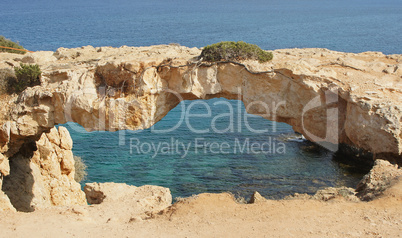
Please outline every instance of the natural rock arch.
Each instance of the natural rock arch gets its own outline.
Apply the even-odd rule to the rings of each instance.
[[[123,47],[118,49],[105,47],[98,48],[88,47],[77,49],[60,49],[55,52],[39,52],[7,60],[8,64],[16,64],[17,61],[39,63],[42,69],[42,85],[27,89],[10,103],[8,116],[1,130],[0,142],[2,143],[3,165],[8,166],[7,158],[19,153],[22,145],[28,141],[38,141],[43,132],[48,132],[56,125],[70,121],[79,123],[88,130],[120,130],[125,129],[136,130],[150,127],[162,118],[183,99],[207,99],[217,97],[242,100],[250,114],[261,114],[266,119],[287,123],[307,138],[323,145],[330,149],[336,149],[336,144],[343,143],[380,155],[389,155],[401,162],[402,143],[401,117],[401,98],[402,92],[400,55],[385,56],[380,53],[368,53],[356,54],[336,52],[323,49],[299,49],[274,51],[274,61],[262,64],[254,61],[206,63],[198,61],[199,49],[176,46],[154,46],[137,48]]]

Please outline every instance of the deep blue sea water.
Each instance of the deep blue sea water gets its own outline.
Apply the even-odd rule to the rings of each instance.
[[[318,47],[347,52],[381,51],[387,54],[402,53],[402,1],[398,0],[277,0],[256,0],[244,1],[240,0],[202,1],[183,0],[149,1],[127,0],[75,0],[65,1],[43,0],[1,0],[0,5],[0,35],[19,42],[28,50],[55,50],[60,47],[79,47],[84,45],[103,46],[142,46],[175,43],[191,47],[200,47],[223,40],[244,41],[256,44],[265,49]],[[211,116],[206,118],[194,117],[189,119],[189,124],[197,130],[211,130],[205,133],[194,133],[184,121],[174,132],[158,134],[150,129],[139,132],[85,132],[76,125],[70,123],[69,128],[74,141],[74,153],[83,158],[88,166],[88,176],[86,182],[103,182],[107,181],[122,182],[135,185],[152,184],[170,187],[174,196],[186,196],[197,193],[229,191],[247,197],[255,190],[264,195],[277,198],[297,192],[314,193],[317,189],[327,186],[355,186],[364,171],[357,171],[353,166],[338,162],[340,156],[303,140],[286,140],[295,135],[289,125],[268,121],[257,117],[249,117],[249,125],[255,129],[269,129],[264,133],[255,133],[247,127],[243,120],[238,127],[239,114],[243,118],[244,107],[236,101],[214,99],[206,102],[212,108]],[[226,102],[233,106],[235,129],[224,133],[216,133],[212,131],[213,118],[220,113],[230,112]],[[182,108],[180,104],[153,128],[170,128],[178,123]],[[244,150],[240,153],[238,147],[247,144],[266,145],[261,153],[248,153]],[[214,121],[216,129],[226,129],[231,119],[221,117]],[[191,109],[196,113],[205,113],[205,105],[198,103]],[[153,145],[167,148],[155,156],[149,148]],[[278,147],[270,153],[266,153],[268,147],[283,145],[286,153],[279,153]],[[190,145],[187,154],[179,144]],[[217,151],[215,146],[223,144],[227,147]],[[187,110],[191,102],[186,102]]]
[[[139,46],[158,44],[178,43],[191,47],[199,47],[225,40],[241,40],[258,45],[264,49],[319,47],[348,52],[381,51],[387,54],[394,53],[402,53],[402,25],[402,1],[398,0],[233,0],[151,0],[147,1],[129,0],[73,0],[65,1],[43,0],[0,0],[0,34],[19,42],[29,50],[55,50],[60,47],[79,47],[85,45],[118,47],[122,45]]]

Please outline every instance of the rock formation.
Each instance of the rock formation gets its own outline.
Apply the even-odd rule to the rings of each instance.
[[[16,211],[16,210],[11,203],[7,195],[2,191],[0,191],[0,212],[2,211],[6,211],[10,210],[12,211]]]
[[[125,220],[127,222],[133,219],[141,220],[147,218],[142,216],[163,210],[170,206],[172,203],[172,197],[169,189],[164,187],[147,185],[139,187],[132,186],[120,183],[87,183],[84,189],[88,203],[93,204],[100,204],[98,205],[92,206],[100,211],[108,211],[110,213],[106,215],[113,219]],[[119,207],[115,205],[119,203]]]
[[[252,195],[248,203],[251,204],[258,203],[266,201],[266,199],[260,195],[256,190]]]
[[[363,201],[370,201],[378,198],[382,196],[384,192],[388,192],[387,197],[397,197],[397,199],[401,199],[401,189],[400,189],[402,182],[402,169],[395,165],[391,164],[389,161],[377,159],[375,162],[373,167],[368,174],[364,176],[355,189],[346,187],[330,187],[319,190],[313,195],[295,193],[295,194],[285,197],[286,200],[299,199],[305,200],[310,199],[325,201],[336,199],[341,199],[354,202]]]
[[[37,52],[24,55],[0,54],[0,68],[16,66],[21,62],[39,64],[43,72],[40,86],[27,89],[19,95],[6,99],[0,130],[0,149],[5,158],[0,157],[0,172],[8,176],[9,163],[12,172],[21,159],[21,153],[33,143],[45,143],[42,134],[51,131],[54,126],[70,121],[77,122],[88,130],[135,130],[148,128],[160,120],[182,100],[207,99],[218,97],[243,100],[248,112],[260,115],[269,120],[287,123],[307,138],[335,151],[340,142],[374,153],[377,158],[382,157],[401,163],[402,143],[402,55],[386,55],[376,52],[367,52],[358,54],[337,52],[324,49],[296,49],[274,50],[274,61],[261,64],[255,61],[206,63],[199,60],[200,49],[162,45],[149,47],[123,47],[119,48],[101,47],[95,48],[90,46],[74,49],[61,48],[54,52]],[[66,179],[71,179],[64,166],[60,160],[60,171]],[[25,162],[25,167],[43,163],[33,159]],[[47,177],[58,177],[49,171]]]
[[[47,133],[43,133],[38,141],[31,143],[32,149],[24,145],[22,150],[10,159],[11,173],[5,177],[3,185],[3,191],[7,194],[11,201],[12,205],[20,211],[32,211],[38,208],[42,208],[54,205],[63,205],[86,204],[85,195],[80,186],[74,179],[75,170],[72,150],[72,141],[69,133],[66,128],[60,126],[58,129],[53,128]]]
[[[387,189],[399,181],[402,177],[402,170],[400,167],[398,170],[398,165],[393,165],[387,161],[381,160],[376,160],[374,166],[368,174],[364,176],[358,185],[356,189],[357,195],[361,200],[368,201],[372,200],[381,195]]]

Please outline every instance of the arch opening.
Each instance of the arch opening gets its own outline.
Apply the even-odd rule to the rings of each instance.
[[[229,192],[246,198],[256,191],[267,197],[278,199],[297,193],[305,193],[312,194],[323,187],[342,186],[355,187],[361,178],[368,170],[359,164],[350,163],[354,158],[342,159],[346,156],[340,152],[333,152],[305,139],[302,135],[294,132],[290,126],[284,123],[275,122],[247,113],[242,101],[216,98],[208,100],[183,101],[168,113],[164,118],[149,129],[137,131],[128,131],[106,132],[102,131],[86,132],[83,128],[72,123],[64,124],[69,130],[74,142],[73,152],[84,160],[88,167],[88,178],[81,183],[92,182],[120,182],[138,186],[149,184],[170,187],[173,197],[183,197],[206,192]]]

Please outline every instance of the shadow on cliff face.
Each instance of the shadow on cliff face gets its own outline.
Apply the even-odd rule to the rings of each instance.
[[[373,154],[367,151],[360,149],[344,144],[339,144],[339,150],[334,153],[333,160],[341,167],[350,175],[360,176],[362,177],[370,171],[374,165]]]
[[[24,144],[21,148],[18,154],[15,155],[9,159],[10,163],[10,174],[4,178],[3,185],[3,190],[7,195],[9,197],[10,201],[17,211],[26,212],[31,212],[35,209],[32,207],[33,191],[34,178],[32,174],[32,170],[30,166],[30,161],[33,155],[33,152],[37,150],[36,146],[35,141],[29,141]]]

